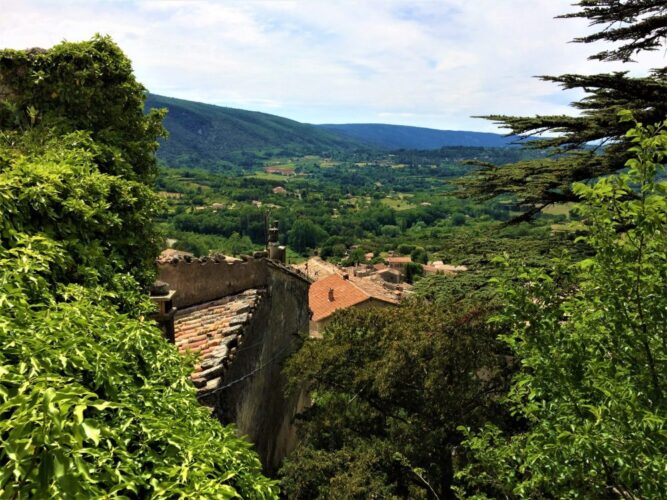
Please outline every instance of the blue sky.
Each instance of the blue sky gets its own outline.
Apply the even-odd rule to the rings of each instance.
[[[132,60],[137,77],[151,92],[215,104],[262,111],[312,123],[380,122],[459,130],[496,131],[494,125],[470,116],[484,114],[533,114],[572,113],[567,104],[580,96],[534,79],[533,75],[579,72],[588,73],[621,69],[619,64],[591,62],[586,59],[594,48],[566,42],[588,31],[582,20],[555,20],[553,16],[570,11],[571,0],[341,0],[95,1],[32,1],[0,0],[0,48],[48,47],[64,39],[71,41],[86,39],[97,32],[111,35]],[[665,65],[665,54],[653,52],[629,68],[640,75],[651,67]]]

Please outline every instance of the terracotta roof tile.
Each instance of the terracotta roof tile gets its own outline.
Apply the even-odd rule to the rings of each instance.
[[[257,306],[262,295],[262,291],[253,289],[242,293],[178,311],[174,321],[175,333],[175,343],[180,352],[192,351],[198,354],[198,360],[192,375],[192,379],[199,392],[206,392],[218,386],[229,356],[233,352],[233,348],[240,344],[242,340],[242,330],[251,318],[251,313]]]
[[[380,282],[374,280],[370,277],[351,277],[352,283],[373,298],[378,300],[395,304],[399,302],[396,295],[393,290],[389,290],[383,286]]]
[[[372,298],[394,304],[398,303],[395,297],[380,286],[364,278],[356,278],[344,279],[336,273],[311,284],[309,292],[309,305],[313,313],[312,321],[319,321],[326,318],[338,310],[354,306]],[[331,300],[330,291],[332,292],[333,300]]]
[[[157,260],[167,260],[174,257],[192,256],[195,254],[188,252],[175,249],[171,248],[163,249]]]
[[[387,263],[394,264],[406,264],[412,262],[412,260],[410,256],[400,256],[398,257],[388,257],[385,259]]]
[[[313,312],[313,321],[319,321],[331,315],[335,311],[339,309],[347,308],[368,300],[370,296],[347,280],[336,274],[333,274],[315,282],[310,286],[309,293],[309,304],[310,308]]]

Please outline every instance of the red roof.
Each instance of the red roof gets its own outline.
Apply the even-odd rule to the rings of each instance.
[[[351,307],[367,300],[371,297],[349,281],[336,274],[334,274],[317,281],[310,286],[309,293],[309,304],[310,308],[313,312],[313,321],[319,321],[331,315],[335,310]],[[330,300],[330,290],[333,290],[333,300]]]
[[[412,260],[410,256],[404,256],[402,257],[388,257],[385,259],[388,263],[401,264],[406,264],[412,262]]]
[[[394,297],[384,292],[379,285],[359,280],[352,281],[344,278],[337,274],[333,274],[310,285],[309,293],[309,305],[313,313],[313,321],[319,321],[328,317],[337,310],[351,307],[370,299],[374,299],[391,304],[399,303]]]

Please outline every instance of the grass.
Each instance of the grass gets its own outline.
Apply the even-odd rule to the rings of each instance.
[[[399,194],[398,198],[394,197],[386,197],[381,200],[381,203],[395,210],[399,211],[404,210],[408,210],[416,207],[416,205],[405,200],[409,197],[403,194]]]
[[[272,174],[268,173],[261,171],[263,172],[256,172],[250,177],[253,177],[266,180],[273,180],[277,181],[286,182],[288,178],[288,177],[283,175],[277,174]]]
[[[543,209],[542,213],[549,215],[564,215],[569,217],[571,211],[575,204],[573,203],[564,203],[562,204],[557,204],[551,205]]]

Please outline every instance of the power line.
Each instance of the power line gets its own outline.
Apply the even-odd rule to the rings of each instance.
[[[198,399],[216,394],[249,378],[266,367],[270,365],[278,359],[291,345],[286,345],[279,351],[275,354],[267,361],[245,375],[214,390],[197,396]]]

